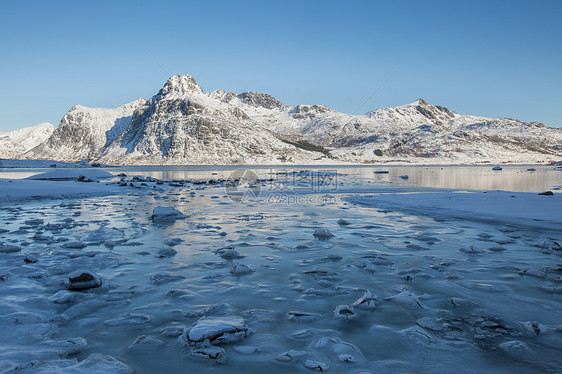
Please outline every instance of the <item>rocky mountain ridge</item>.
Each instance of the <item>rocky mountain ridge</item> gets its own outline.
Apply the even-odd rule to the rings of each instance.
[[[343,114],[323,105],[286,105],[266,93],[248,92],[237,94],[220,90],[205,93],[191,75],[177,75],[169,78],[161,90],[149,100],[140,99],[113,109],[74,107],[63,117],[60,124],[45,141],[31,149],[20,153],[17,157],[75,161],[82,159],[110,164],[268,164],[284,162],[307,163],[351,162],[356,163],[387,162],[440,163],[516,162],[531,163],[562,158],[562,130],[537,123],[525,123],[514,119],[486,118],[459,114],[441,106],[434,106],[421,99],[399,107],[377,109],[362,115]]]

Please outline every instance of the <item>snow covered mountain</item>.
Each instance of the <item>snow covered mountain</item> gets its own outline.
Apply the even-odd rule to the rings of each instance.
[[[107,146],[129,126],[134,112],[145,105],[145,100],[139,98],[132,102],[113,109],[89,108],[77,105],[71,108],[62,119],[59,126],[45,142],[37,146],[30,154],[35,158],[43,158],[61,161],[78,161],[82,159],[96,158],[99,152]]]
[[[52,134],[55,129],[53,125],[49,123],[42,123],[35,126],[20,129],[4,133],[0,132],[0,158],[16,158],[40,144],[46,141]]]
[[[485,118],[458,114],[443,107],[432,105],[421,99],[400,107],[378,109],[362,115],[343,114],[323,105],[307,105],[287,106],[266,93],[248,92],[237,94],[220,90],[205,93],[192,77],[178,75],[169,78],[163,88],[149,100],[139,99],[114,109],[87,108],[75,105],[63,118],[60,125],[47,140],[24,155],[28,158],[48,158],[60,161],[73,161],[84,159],[112,164],[247,164],[293,162],[299,163],[362,162],[466,163],[507,161],[528,163],[562,158],[562,130],[548,127],[538,123],[526,123],[513,119]]]

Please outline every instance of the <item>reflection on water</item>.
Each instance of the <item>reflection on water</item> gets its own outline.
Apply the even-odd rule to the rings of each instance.
[[[348,182],[365,183],[371,181],[371,183],[436,188],[470,189],[481,190],[501,190],[523,192],[540,192],[546,190],[559,190],[562,185],[562,170],[558,170],[551,166],[532,166],[536,171],[527,171],[531,166],[504,166],[502,171],[494,171],[490,165],[482,166],[368,166],[361,165],[351,166],[297,166],[249,166],[259,177],[268,178],[276,175],[279,171],[288,170],[315,170],[334,171],[340,174],[345,174]],[[148,176],[164,180],[203,179],[228,178],[232,171],[243,168],[243,166],[129,166],[103,169],[115,174],[124,173],[130,175]],[[0,173],[0,178],[19,179],[54,169],[2,169]],[[377,174],[373,172],[387,170],[388,174]],[[408,175],[407,179],[398,177]]]

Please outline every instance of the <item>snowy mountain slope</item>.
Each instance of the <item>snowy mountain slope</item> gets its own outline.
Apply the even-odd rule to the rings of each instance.
[[[42,123],[35,126],[20,129],[4,133],[0,132],[0,158],[16,158],[45,141],[49,138],[55,129],[53,125],[49,123]]]
[[[421,99],[403,106],[378,109],[362,115],[343,114],[323,105],[307,105],[287,106],[266,93],[248,92],[237,94],[220,90],[205,93],[192,76],[178,75],[169,78],[161,90],[149,100],[141,99],[114,109],[96,109],[74,106],[63,118],[60,125],[48,140],[26,154],[27,158],[50,158],[62,161],[76,161],[82,158],[113,164],[185,164],[276,163],[280,161],[292,161],[301,163],[320,162],[381,162],[462,163],[515,161],[528,162],[562,158],[562,130],[548,127],[537,123],[525,123],[511,119],[487,118],[458,114],[444,107],[432,105]]]
[[[409,160],[430,159],[443,162],[478,162],[482,161],[499,162],[534,162],[560,158],[562,154],[562,130],[547,127],[539,123],[525,123],[514,119],[487,118],[457,114],[445,108],[431,105],[421,99],[411,104],[402,107],[381,109],[367,114],[370,119],[376,119],[376,125],[366,122],[356,131],[348,131],[339,141],[346,141],[343,145],[345,149],[339,148],[334,156],[339,158],[343,157],[349,161],[369,157],[369,153],[376,149],[381,150],[384,156],[376,159],[396,159]],[[357,157],[351,157],[353,152],[361,154]]]
[[[119,136],[132,120],[134,112],[146,104],[145,100],[140,98],[132,102],[113,109],[95,108],[89,108],[79,105],[72,107],[63,117],[59,126],[47,141],[33,149],[26,157],[41,158],[49,158],[60,161],[77,161],[81,159],[93,159],[97,158],[102,149],[109,145],[113,140]]]

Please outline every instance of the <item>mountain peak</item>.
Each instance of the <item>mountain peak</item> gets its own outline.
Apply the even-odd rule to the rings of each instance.
[[[262,93],[249,91],[250,92],[243,92],[237,96],[242,102],[248,105],[256,107],[262,107],[268,109],[273,109],[275,108],[280,109],[286,107],[283,103],[277,100],[269,94]]]
[[[406,105],[415,106],[429,106],[432,105],[428,103],[428,102],[421,98],[418,98],[418,99],[411,103]]]
[[[199,94],[203,92],[201,88],[196,82],[194,78],[190,75],[176,75],[170,77],[162,88],[157,95],[159,98],[174,99],[183,98],[189,96],[190,94],[197,93]]]

